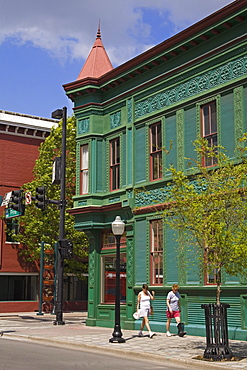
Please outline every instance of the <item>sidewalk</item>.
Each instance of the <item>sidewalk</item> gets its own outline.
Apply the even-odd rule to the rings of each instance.
[[[144,337],[138,337],[138,331],[134,330],[122,330],[123,336],[126,342],[120,344],[108,343],[114,328],[90,327],[85,325],[86,313],[74,312],[76,313],[64,313],[65,325],[53,325],[56,316],[50,314],[40,315],[33,313],[0,314],[0,333],[2,338],[37,341],[62,346],[72,346],[78,349],[83,348],[87,348],[98,352],[111,353],[137,357],[147,356],[151,359],[171,361],[174,363],[188,365],[192,368],[197,369],[247,369],[247,342],[243,341],[230,341],[230,347],[234,355],[243,360],[237,361],[211,362],[194,359],[198,356],[202,356],[206,346],[206,342],[205,338],[186,335],[185,337],[181,338],[177,336],[168,337],[163,333],[157,333],[151,340],[148,336],[148,332],[144,332]]]

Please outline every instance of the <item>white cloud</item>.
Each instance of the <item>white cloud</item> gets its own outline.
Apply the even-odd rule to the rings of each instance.
[[[163,25],[165,38],[170,37],[172,33],[177,32],[231,2],[230,0],[150,0],[90,0],[72,0],[0,0],[0,25],[0,43],[10,39],[19,43],[31,43],[36,47],[42,48],[60,60],[86,58],[95,39],[99,17],[101,22],[102,39],[113,64],[117,65],[140,53],[153,45],[154,40],[150,37],[153,29],[157,26],[156,21]],[[157,10],[158,18],[150,23],[147,17],[143,22],[143,9]],[[168,21],[173,24],[173,30],[164,28]]]

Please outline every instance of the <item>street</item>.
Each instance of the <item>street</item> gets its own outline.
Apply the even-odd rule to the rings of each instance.
[[[71,349],[36,343],[32,343],[19,340],[5,339],[1,337],[1,353],[0,370],[42,370],[46,369],[59,370],[67,369],[94,370],[123,370],[127,369],[134,370],[140,369],[145,370],[157,370],[161,369],[166,370],[170,369],[175,370],[188,369],[188,367],[183,367],[170,362],[159,363],[155,361],[149,361],[147,356],[142,360],[133,357],[129,358],[125,355],[116,355],[109,354],[109,349],[106,349],[106,353],[104,354],[93,351],[78,349]]]

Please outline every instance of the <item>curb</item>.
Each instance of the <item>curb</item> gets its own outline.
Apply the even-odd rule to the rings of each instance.
[[[3,336],[8,339],[17,340],[22,340],[44,344],[48,346],[51,345],[58,347],[71,348],[78,350],[81,349],[85,349],[90,351],[99,353],[106,354],[107,348],[102,348],[101,346],[93,344],[68,342],[57,340],[38,337],[23,334],[17,335],[8,333],[4,333]],[[145,360],[150,361],[156,361],[160,363],[164,361],[175,363],[178,365],[188,365],[192,368],[197,369],[207,369],[210,367],[213,369],[228,368],[227,363],[214,363],[207,361],[188,359],[178,359],[157,354],[150,354],[150,352]],[[114,344],[114,342],[111,346],[111,352],[107,351],[107,355],[113,356],[120,355],[124,357],[139,359],[143,359],[143,353],[135,351],[131,352],[122,348],[115,348],[120,344]],[[234,369],[243,369],[242,365],[241,367],[234,366]]]

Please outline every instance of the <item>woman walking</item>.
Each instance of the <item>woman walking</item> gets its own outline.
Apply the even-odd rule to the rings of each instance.
[[[154,291],[152,291],[152,295],[148,290],[148,288],[147,284],[143,284],[141,293],[139,291],[137,305],[137,311],[140,307],[141,313],[141,317],[143,318],[141,326],[139,333],[139,336],[143,336],[142,330],[143,331],[145,324],[147,328],[149,332],[149,337],[152,338],[155,333],[151,332],[148,317],[150,314],[151,305],[150,304],[150,300],[154,300],[154,295],[155,295]]]
[[[181,299],[179,292],[178,293],[179,287],[177,283],[172,286],[172,290],[168,293],[167,298],[167,309],[166,313],[167,317],[166,330],[166,334],[169,338],[171,336],[170,329],[170,325],[172,318],[175,318],[177,324],[178,330],[178,335],[182,337],[187,333],[185,332],[184,331],[184,325],[181,323],[180,318],[180,311],[181,313],[180,304],[180,297]]]

